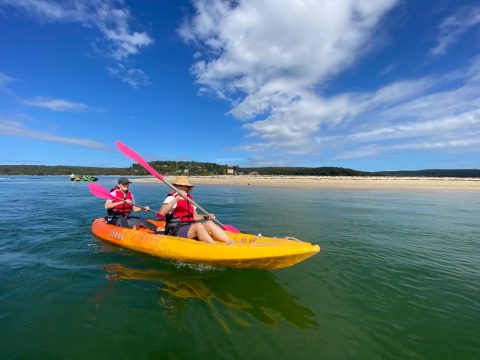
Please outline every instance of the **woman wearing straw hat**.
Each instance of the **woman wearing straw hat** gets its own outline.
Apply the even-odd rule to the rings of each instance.
[[[230,244],[233,242],[224,231],[211,220],[215,218],[215,214],[203,215],[198,215],[196,211],[196,207],[183,198],[186,197],[193,200],[193,198],[189,193],[194,185],[190,183],[188,176],[177,176],[173,184],[181,193],[172,192],[167,196],[160,210],[161,214],[165,215],[166,221],[165,234],[170,235],[193,239],[196,238],[201,241],[208,243],[214,243],[214,239]]]

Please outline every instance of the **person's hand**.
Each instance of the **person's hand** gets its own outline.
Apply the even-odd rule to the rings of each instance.
[[[146,211],[150,211],[150,207],[149,206],[145,206],[144,209]]]
[[[210,220],[211,220],[216,218],[215,214],[211,214],[213,213],[206,215],[204,215],[204,217],[205,219]]]
[[[131,204],[132,204],[132,201],[129,199],[128,199],[124,201],[126,202],[124,203]]]

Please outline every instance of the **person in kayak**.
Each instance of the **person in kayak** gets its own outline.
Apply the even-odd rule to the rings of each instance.
[[[127,177],[120,177],[117,182],[118,186],[114,187],[111,191],[112,196],[119,199],[123,199],[123,201],[118,200],[106,200],[104,207],[107,211],[106,219],[107,223],[117,226],[136,229],[142,227],[149,229],[157,233],[163,233],[164,229],[156,226],[145,219],[131,216],[131,212],[137,212],[143,210],[139,207],[133,206],[134,200],[134,196],[129,190],[129,184],[131,183]],[[144,208],[148,211],[150,209],[148,206]]]
[[[214,243],[214,239],[230,244],[233,242],[223,230],[211,220],[216,218],[214,214],[204,215],[198,215],[195,206],[183,198],[187,197],[192,200],[194,199],[190,193],[194,185],[191,184],[187,176],[177,176],[173,185],[179,190],[180,194],[176,192],[169,193],[164,202],[159,212],[166,217],[165,234],[187,238],[195,239],[208,243]]]

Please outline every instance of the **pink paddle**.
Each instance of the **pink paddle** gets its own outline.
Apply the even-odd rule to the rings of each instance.
[[[154,169],[137,153],[135,151],[124,144],[117,140],[115,143],[118,149],[125,155],[139,164],[147,170],[150,174],[158,179],[171,188],[171,189],[180,194],[180,191],[172,184],[165,180],[163,176]],[[240,233],[239,229],[232,225],[227,225],[222,223],[216,219],[212,219],[225,230],[235,233]],[[211,215],[208,212],[192,200],[187,197],[182,197],[186,200],[195,206],[200,210],[207,215]]]
[[[90,191],[94,196],[107,200],[113,200],[125,202],[124,199],[118,198],[112,195],[111,194],[108,190],[98,184],[90,183],[88,185]],[[155,213],[158,218],[160,219],[164,219],[164,216],[160,213],[150,209],[141,206],[136,204],[132,204],[133,206],[141,208],[142,210],[151,212]]]

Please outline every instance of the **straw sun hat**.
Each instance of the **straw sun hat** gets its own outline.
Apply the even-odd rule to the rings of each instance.
[[[172,184],[176,185],[192,187],[195,186],[189,182],[189,180],[188,176],[181,175],[176,177],[174,183]]]

